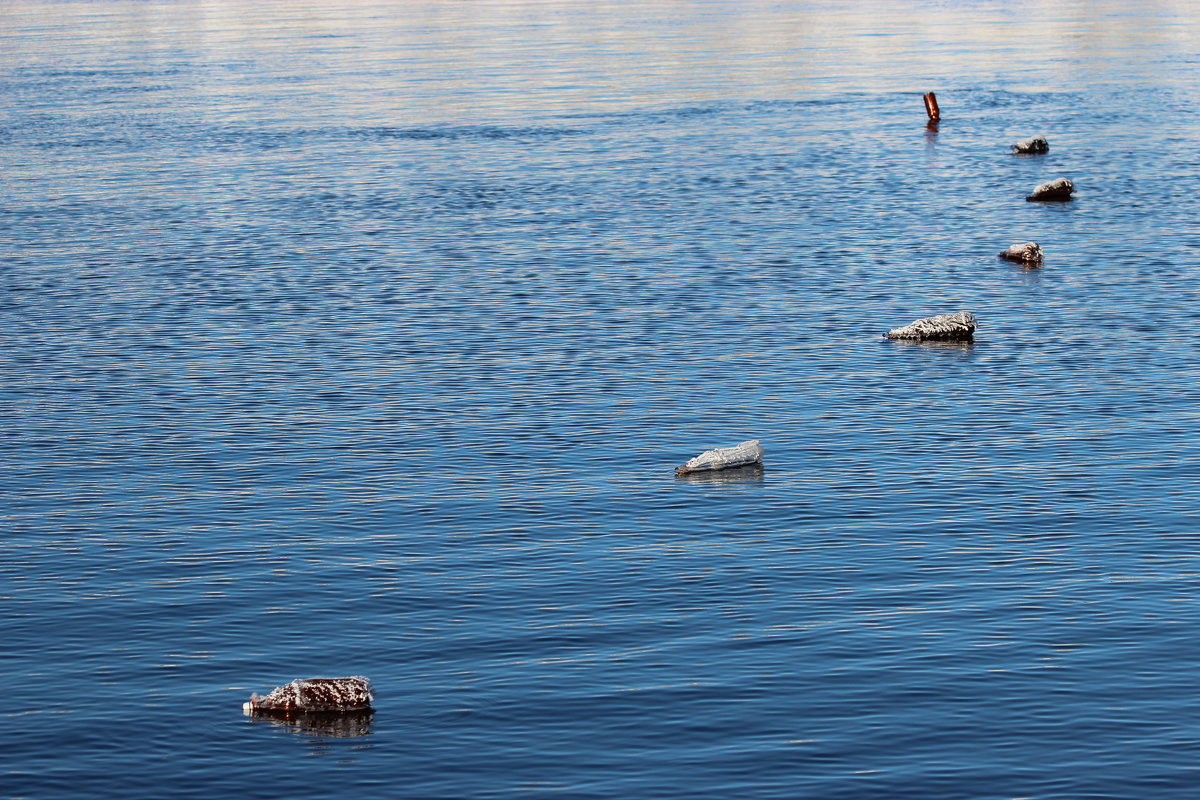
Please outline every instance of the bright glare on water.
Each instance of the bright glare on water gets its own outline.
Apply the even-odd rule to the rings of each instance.
[[[18,798],[607,798],[1191,800],[1200,786],[1200,490],[1200,226],[1200,8],[1189,2],[339,2],[10,1],[0,6],[0,460],[0,683],[6,694],[0,796]],[[375,714],[288,721],[242,716],[242,701],[295,678],[362,674],[375,682]],[[879,334],[920,317],[965,309],[980,321],[974,343],[931,345],[886,341]],[[676,477],[672,469],[702,450],[761,439],[763,468]],[[1064,176],[1076,184],[1070,203],[1026,203],[1034,186]],[[1033,240],[1047,253],[1040,269],[996,259],[1007,245]],[[1008,146],[1038,133],[1051,142],[1047,155],[1015,156]],[[921,94],[933,90],[944,119],[928,127]]]

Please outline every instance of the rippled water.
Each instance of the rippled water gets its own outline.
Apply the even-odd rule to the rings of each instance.
[[[13,2],[1,7],[0,342],[4,527],[0,567],[5,797],[512,797],[545,794],[586,798],[1191,798],[1200,784],[1197,364],[1200,285],[1199,12],[1184,2],[865,3],[306,3]],[[242,700],[299,676],[367,674],[379,693],[375,715],[284,723],[241,716]],[[971,309],[981,322],[974,345],[925,346],[881,340],[880,332],[929,314]],[[767,448],[764,468],[677,479],[671,468],[703,450],[753,438]],[[1033,239],[1048,253],[1044,267],[1029,271],[994,258],[1008,244]],[[1062,175],[1078,187],[1070,204],[1025,203],[1034,185]],[[1007,145],[1038,132],[1052,143],[1045,157],[1014,157]],[[936,89],[945,119],[927,128],[920,94]]]

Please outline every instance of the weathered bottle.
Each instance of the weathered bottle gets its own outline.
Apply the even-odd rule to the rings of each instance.
[[[763,448],[758,440],[749,440],[729,448],[720,448],[704,452],[676,468],[676,474],[684,474],[701,471],[726,469],[761,463],[763,455]]]
[[[918,319],[908,325],[891,330],[884,334],[885,338],[894,339],[960,341],[971,340],[976,329],[976,322],[973,314],[964,311]]]
[[[1035,136],[1020,141],[1012,145],[1012,149],[1015,153],[1022,154],[1040,154],[1048,152],[1049,148],[1048,141],[1042,136]]]
[[[1006,260],[1028,264],[1040,264],[1043,260],[1043,250],[1036,242],[1026,242],[1012,245],[1000,253],[998,257]]]
[[[1069,201],[1074,191],[1073,182],[1063,177],[1038,185],[1031,194],[1026,197],[1026,201]]]
[[[360,676],[352,677],[297,679],[275,689],[264,697],[254,693],[243,707],[246,714],[261,711],[319,711],[323,712],[346,711],[361,711],[371,709],[374,698],[370,680]]]

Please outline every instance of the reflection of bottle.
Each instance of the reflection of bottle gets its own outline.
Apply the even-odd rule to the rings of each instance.
[[[362,676],[354,677],[298,679],[277,688],[264,697],[254,693],[242,708],[247,715],[262,711],[317,711],[326,712],[371,710],[374,697],[370,681]]]
[[[281,711],[264,709],[252,713],[251,718],[255,724],[266,724],[283,729],[300,736],[315,736],[323,738],[357,738],[372,735],[374,711],[370,710],[354,711]]]
[[[724,484],[740,484],[763,483],[765,471],[761,463],[719,470],[713,470],[683,473],[676,473],[676,479],[682,483],[713,485]]]

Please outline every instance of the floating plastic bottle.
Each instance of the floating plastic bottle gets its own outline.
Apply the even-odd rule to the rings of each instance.
[[[1022,154],[1040,154],[1048,152],[1049,148],[1048,141],[1042,136],[1035,136],[1020,141],[1012,145],[1012,149],[1015,153]]]
[[[1074,190],[1073,182],[1063,177],[1038,185],[1031,194],[1026,197],[1026,201],[1069,201]]]
[[[1036,264],[1043,262],[1043,252],[1040,246],[1035,242],[1027,242],[1011,245],[997,256],[1003,259],[1028,264]]]
[[[275,689],[266,696],[255,694],[243,706],[244,713],[301,711],[306,712],[357,711],[371,710],[374,698],[370,680],[360,676],[353,677],[297,679]]]
[[[720,448],[704,452],[676,468],[676,474],[685,474],[694,472],[725,469],[761,463],[763,450],[759,440],[750,440],[729,448]]]
[[[890,339],[961,341],[971,340],[976,327],[976,322],[973,313],[963,311],[919,319],[908,325],[888,331],[884,336]]]

